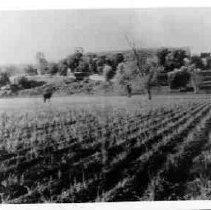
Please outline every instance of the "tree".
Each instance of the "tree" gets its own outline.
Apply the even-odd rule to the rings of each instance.
[[[51,62],[53,63],[49,63],[48,68],[48,73],[52,75],[57,74],[59,70],[59,67],[57,63]]]
[[[44,53],[42,52],[37,52],[36,57],[38,64],[38,66],[39,74],[43,74],[47,73],[48,69],[48,62],[46,58],[45,57]]]
[[[183,87],[187,87],[186,86],[190,80],[191,76],[189,72],[188,73],[188,68],[186,67],[181,67],[180,69],[176,69],[173,71],[168,73],[168,77],[169,83],[171,89],[178,89]]]
[[[211,69],[211,53],[201,53],[200,57],[203,65],[203,69],[206,70],[207,70]],[[197,65],[198,67],[200,66],[198,65]]]
[[[122,53],[118,53],[113,55],[110,57],[110,59],[107,58],[106,60],[110,60],[109,61],[109,64],[112,68],[112,72],[111,76],[112,78],[115,74],[117,70],[118,64],[123,62],[124,60],[124,55]]]
[[[82,58],[79,62],[78,67],[77,65],[76,71],[79,72],[88,73],[89,71],[89,66],[88,62],[87,62],[83,59]]]
[[[119,63],[123,62],[124,60],[124,55],[122,53],[118,53],[114,55],[111,60],[112,64],[112,65],[116,71],[116,69]]]
[[[165,66],[166,64],[166,56],[171,52],[166,48],[162,49],[161,50],[157,52],[157,56],[159,60],[159,64],[162,66]]]
[[[184,59],[189,57],[188,52],[187,54],[186,50],[182,49],[173,50],[171,51],[166,48],[164,48],[157,52],[157,56],[159,59],[159,64],[164,67],[165,72],[169,72],[174,70],[175,68],[179,68],[184,65]]]
[[[211,56],[211,53],[208,53],[204,52],[200,54],[201,59],[202,58],[206,58]]]
[[[196,68],[196,65],[194,64],[192,64],[188,66],[188,71],[190,74],[190,78],[192,86],[194,90],[194,93],[198,93],[199,89],[199,85],[200,85],[202,79],[200,74],[199,74],[201,70],[202,69]]]
[[[128,83],[136,78],[137,78],[138,71],[137,68],[136,63],[132,62],[121,62],[123,63],[119,63],[119,65],[118,65],[116,73],[114,78],[117,84],[123,87],[125,87]]]
[[[58,65],[58,71],[60,75],[65,76],[67,75],[68,67],[68,63],[66,59],[65,59],[61,61],[60,61]]]
[[[36,68],[32,65],[28,65],[24,68],[24,72],[29,75],[32,76],[37,75],[37,73],[38,73]]]
[[[207,70],[211,69],[211,57],[206,58],[207,60],[206,59],[207,62],[206,69],[209,69]]]
[[[174,60],[174,61],[179,68],[184,65],[184,58],[188,57],[187,56],[186,51],[182,49],[178,49],[180,50],[175,50],[173,54]]]
[[[94,55],[88,56],[89,71],[93,73],[97,73],[97,61],[96,63],[97,59],[95,53]]]
[[[108,82],[111,80],[114,75],[112,65],[112,63],[108,58],[105,62],[105,64],[103,68],[103,74],[105,78],[105,81]]]
[[[100,74],[104,73],[103,72],[103,67],[105,63],[106,59],[106,57],[107,56],[103,55],[98,57],[96,62],[97,68],[97,72]]]
[[[1,87],[6,85],[10,83],[10,80],[8,74],[5,72],[1,72],[0,75],[0,85]]]
[[[204,66],[202,60],[200,56],[195,55],[191,57],[191,64],[194,64],[196,68],[204,69]]]
[[[147,90],[148,99],[151,100],[151,91],[154,75],[156,71],[158,64],[154,63],[152,66],[148,65],[146,65],[146,59],[142,58],[139,57],[135,43],[133,43],[129,40],[127,36],[125,36],[127,41],[133,52],[137,68],[139,77],[142,79],[144,79],[145,86],[146,92]]]
[[[83,54],[83,48],[76,48],[75,51],[75,53],[67,57],[66,59],[68,67],[72,69],[73,73],[75,71],[78,66],[80,61],[82,60]]]

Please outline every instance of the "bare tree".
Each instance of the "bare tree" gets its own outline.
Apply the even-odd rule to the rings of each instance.
[[[188,68],[190,75],[191,83],[195,94],[197,94],[199,91],[199,87],[201,82],[201,78],[200,71],[202,71],[198,68],[196,68],[196,66],[192,64],[192,66],[191,64]]]
[[[138,74],[141,79],[144,79],[145,84],[145,88],[148,96],[148,99],[151,100],[151,93],[152,83],[154,76],[154,68],[152,70],[151,67],[149,65],[145,65],[145,63],[143,59],[140,59],[139,54],[138,56],[137,48],[135,44],[135,43],[130,41],[127,35],[125,35],[126,40],[133,52],[135,58],[138,71]],[[153,67],[157,67],[156,66],[156,64],[153,64]]]
[[[39,74],[43,74],[47,73],[48,67],[48,62],[46,58],[44,53],[42,52],[37,52],[36,54],[36,58],[38,65]]]

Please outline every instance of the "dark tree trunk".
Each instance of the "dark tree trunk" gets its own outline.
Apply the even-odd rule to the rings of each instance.
[[[151,86],[147,87],[147,91],[148,99],[151,100],[151,87],[149,87]]]

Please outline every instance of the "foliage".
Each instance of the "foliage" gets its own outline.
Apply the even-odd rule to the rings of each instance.
[[[190,74],[187,70],[186,68],[182,68],[180,69],[176,69],[168,74],[168,79],[170,88],[173,89],[177,89],[182,87],[186,87],[186,86],[190,80],[191,75]]]
[[[64,59],[62,60],[58,63],[58,69],[59,75],[66,76],[67,74],[68,69],[68,65],[67,60]]]
[[[83,56],[82,52],[80,52],[76,51],[75,53],[71,55],[66,58],[66,62],[69,68],[71,68],[71,70],[76,71],[74,70],[78,67],[79,63]]]
[[[107,80],[107,82],[111,80],[113,76],[113,70],[111,66],[107,64],[105,64],[103,68],[103,73],[105,80],[106,82]]]
[[[114,78],[116,84],[122,86],[126,85],[126,84],[134,79],[138,76],[138,71],[136,65],[136,63],[134,62],[127,62],[125,63],[120,63],[118,66],[116,74]]]
[[[23,89],[28,89],[33,88],[44,85],[46,83],[42,81],[29,80],[25,77],[23,76],[19,78],[18,77],[17,84],[18,86]]]
[[[24,69],[24,71],[27,75],[32,76],[39,74],[38,73],[36,68],[32,65],[27,65]]]
[[[81,59],[79,62],[77,67],[76,68],[77,73],[78,72],[82,72],[86,73],[89,72],[89,64],[84,60],[86,59]]]
[[[170,51],[166,48],[162,49],[157,52],[157,55],[159,60],[159,64],[163,66],[167,65],[166,64],[166,57],[169,53]]]
[[[49,62],[48,68],[48,72],[50,75],[54,75],[58,73],[59,71],[59,65],[57,63],[53,62],[51,62],[50,64]]]
[[[157,52],[157,56],[159,60],[159,64],[164,67],[165,72],[169,72],[174,70],[175,68],[179,68],[184,65],[184,59],[188,57],[190,57],[189,56],[186,51],[182,49],[170,50],[166,48],[165,48],[163,49],[162,49]]]
[[[157,74],[157,80],[158,84],[160,84],[162,86],[168,86],[168,74],[167,73],[159,72]]]
[[[46,74],[48,70],[48,62],[43,52],[38,52],[36,53],[36,57],[38,64],[39,75],[40,74]]]
[[[211,53],[202,52],[200,55],[201,58],[206,58],[211,56]]]
[[[125,59],[123,54],[122,53],[119,53],[115,54],[109,59],[110,63],[109,65],[111,65],[113,70],[113,74],[115,74],[117,69],[118,64],[123,62],[124,60]]]
[[[191,57],[191,64],[194,64],[196,68],[204,69],[205,67],[203,64],[202,60],[200,56],[195,55]]]
[[[6,85],[10,83],[10,80],[8,74],[5,72],[1,72],[0,75],[0,85],[1,87]]]

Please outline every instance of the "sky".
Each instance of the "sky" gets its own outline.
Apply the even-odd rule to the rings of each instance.
[[[125,35],[139,47],[147,48],[166,47],[189,47],[193,53],[199,53],[203,51],[211,51],[211,9],[195,8],[190,9],[180,8],[169,9],[133,9],[88,10],[48,10],[26,11],[0,11],[0,64],[23,64],[36,62],[35,56],[37,52],[41,51],[45,54],[47,59],[51,61],[56,61],[74,52],[75,47],[83,47],[86,52],[97,52],[130,49],[125,37]]]

